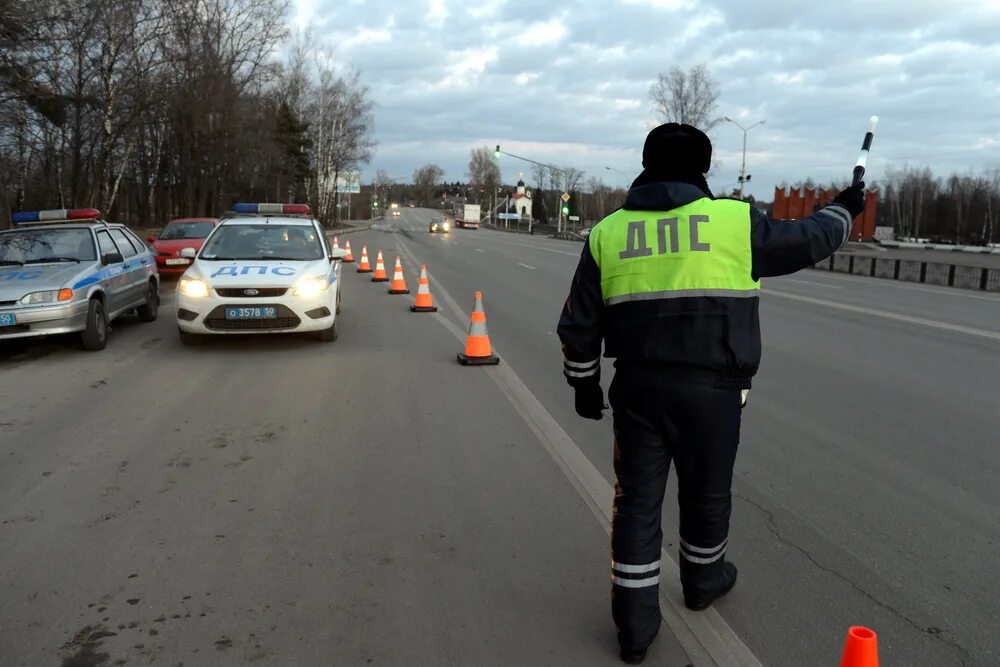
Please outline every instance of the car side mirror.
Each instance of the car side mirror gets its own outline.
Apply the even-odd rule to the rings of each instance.
[[[188,247],[181,250],[179,255],[184,258],[193,259],[197,256],[197,249]]]
[[[147,235],[147,240],[149,243],[153,243],[157,240],[155,236],[153,235],[149,235],[148,237]]]
[[[124,261],[123,255],[119,253],[108,253],[102,256],[102,264],[105,266],[113,264],[123,263]]]
[[[329,254],[329,258],[331,261],[336,260],[343,260],[347,255],[346,249],[342,248],[332,248]]]

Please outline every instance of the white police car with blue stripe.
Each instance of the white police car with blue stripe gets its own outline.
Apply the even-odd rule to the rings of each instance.
[[[341,262],[347,251],[332,248],[319,222],[311,217],[309,206],[302,204],[236,204],[209,236],[199,252],[185,248],[180,254],[195,260],[177,283],[177,324],[182,344],[195,343],[201,335],[301,332],[315,332],[320,340],[333,341],[337,336],[336,320],[341,298]]]
[[[80,332],[83,345],[88,350],[100,350],[106,346],[111,321],[122,314],[134,311],[142,321],[150,322],[157,318],[159,279],[152,250],[123,225],[110,224],[102,220],[100,211],[90,208],[18,212],[12,215],[13,229],[0,232],[0,340]]]

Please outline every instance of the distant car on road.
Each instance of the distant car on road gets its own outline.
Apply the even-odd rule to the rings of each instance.
[[[148,240],[156,252],[156,263],[159,274],[163,277],[179,277],[190,265],[193,260],[181,256],[181,251],[185,248],[193,248],[199,250],[207,237],[219,222],[218,218],[184,218],[169,221],[158,236],[149,236]]]
[[[592,229],[592,226],[588,226],[578,231],[578,234],[584,238],[588,238],[591,233]]]
[[[341,301],[341,262],[347,250],[332,247],[319,222],[312,218],[309,206],[304,204],[235,204],[233,215],[226,216],[214,229],[198,253],[192,248],[184,248],[181,255],[194,260],[177,284],[177,325],[181,342],[186,345],[198,342],[200,336],[210,334],[313,332],[323,342],[337,339],[337,317]]]
[[[83,346],[87,350],[100,350],[106,347],[111,321],[124,313],[135,312],[141,321],[150,322],[157,319],[159,278],[151,249],[124,225],[106,223],[98,210],[87,208],[22,212],[13,215],[14,229],[0,232],[0,341],[8,339],[79,332]]]
[[[429,226],[429,233],[448,233],[451,228],[451,221],[447,218],[440,218],[431,222]]]

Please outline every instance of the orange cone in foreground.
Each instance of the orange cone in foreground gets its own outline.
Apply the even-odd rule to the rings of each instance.
[[[345,263],[352,263],[355,261],[354,258],[349,240],[345,244],[345,248],[346,254],[342,261]]]
[[[878,667],[877,634],[872,630],[858,626],[851,626],[848,631],[841,663],[841,667]]]
[[[335,249],[339,249],[340,248],[339,244],[339,240],[338,236],[334,236],[332,247]]]
[[[415,304],[410,306],[410,310],[414,312],[437,312],[438,308],[433,305],[433,299],[429,287],[429,281],[426,266],[421,266],[421,270]]]
[[[400,258],[401,257],[397,256],[394,269],[394,273],[391,286],[387,293],[391,294],[409,294],[410,292],[406,285]]]
[[[476,291],[475,296],[475,306],[470,318],[470,326],[464,353],[458,353],[457,358],[462,365],[494,365],[499,364],[500,359],[492,353],[492,349],[488,334],[486,323],[486,315],[483,308],[481,292]]]
[[[372,282],[388,282],[389,280],[385,269],[382,251],[378,249],[374,275],[373,273]]]
[[[358,264],[357,271],[359,273],[371,273],[372,271],[371,264],[370,266],[366,245],[363,245],[360,264]]]

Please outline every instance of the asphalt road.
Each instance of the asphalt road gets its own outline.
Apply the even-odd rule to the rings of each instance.
[[[3,665],[421,665],[616,665],[608,602],[607,503],[611,478],[611,419],[594,424],[574,416],[554,328],[581,245],[485,230],[428,235],[432,211],[404,209],[401,217],[349,237],[355,250],[383,248],[389,263],[400,253],[413,292],[419,263],[428,264],[439,314],[414,316],[405,308],[411,302],[347,268],[340,340],[331,344],[295,337],[222,338],[192,349],[179,346],[168,304],[154,324],[121,321],[104,353],[85,353],[61,339],[0,347],[0,653]],[[729,557],[742,568],[738,587],[709,614],[677,612],[677,585],[665,575],[662,605],[668,620],[648,662],[663,665],[751,664],[786,665],[836,664],[847,625],[862,624],[878,630],[883,661],[890,665],[990,665],[1000,663],[1000,581],[992,572],[1000,542],[1000,502],[997,398],[1000,381],[1000,298],[986,294],[810,272],[764,284],[764,363],[745,413]],[[455,364],[475,289],[484,291],[491,337],[504,362],[491,370]],[[676,509],[667,505],[665,551],[676,558]]]

